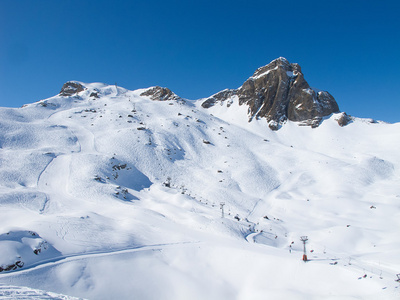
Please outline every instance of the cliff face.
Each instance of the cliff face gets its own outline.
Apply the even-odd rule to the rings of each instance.
[[[278,58],[267,65],[256,70],[252,77],[246,80],[240,88],[236,90],[225,90],[214,95],[206,99],[201,105],[205,108],[211,107],[217,102],[224,101],[233,96],[238,96],[240,106],[244,104],[248,105],[249,121],[255,118],[266,118],[269,123],[270,128],[275,130],[279,128],[279,124],[288,119],[292,121],[304,122],[304,125],[309,125],[315,127],[319,125],[323,117],[339,111],[338,105],[333,97],[327,91],[321,91],[311,88],[304,78],[301,68],[298,64],[290,63],[284,58]]]

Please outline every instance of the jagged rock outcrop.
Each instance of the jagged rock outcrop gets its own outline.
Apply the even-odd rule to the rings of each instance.
[[[85,87],[79,83],[77,82],[72,81],[68,81],[63,85],[61,90],[59,94],[61,96],[70,96],[78,94],[80,92],[85,90]]]
[[[15,270],[19,268],[22,268],[24,265],[25,264],[21,261],[19,260],[15,262],[15,263],[3,266],[4,265],[0,266],[0,272],[7,271]]]
[[[351,121],[352,123],[353,118],[349,115],[348,115],[344,112],[339,115],[339,116],[336,120],[341,127],[348,125]]]
[[[340,111],[334,97],[327,92],[311,88],[305,79],[298,64],[293,63],[289,63],[286,59],[281,57],[273,61],[269,64],[256,70],[254,74],[237,90],[225,90],[214,95],[206,99],[202,104],[203,108],[208,108],[220,101],[224,101],[236,95],[240,105],[245,104],[249,106],[248,112],[250,121],[256,118],[266,118],[271,129],[277,130],[282,123],[288,119],[292,121],[302,122],[303,125],[309,125],[316,128],[320,123],[323,117]]]
[[[202,107],[207,108],[214,106],[215,104],[219,102],[224,101],[238,94],[238,90],[226,89],[211,96],[205,101],[202,103]]]
[[[98,100],[99,96],[99,91],[96,90],[92,92],[91,93],[89,96],[90,97],[97,98]]]
[[[160,101],[177,100],[181,100],[181,98],[170,90],[170,89],[164,87],[156,86],[151,88],[150,88],[140,94],[140,96],[149,96],[151,100]]]
[[[61,253],[45,240],[39,236],[36,232],[30,231],[11,231],[0,235],[0,247],[1,251],[0,260],[0,273],[16,270],[22,268],[26,265],[26,262],[31,264],[39,259],[35,257],[40,255],[40,259],[47,259],[59,256]]]

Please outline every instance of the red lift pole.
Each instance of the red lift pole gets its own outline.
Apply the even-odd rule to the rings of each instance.
[[[306,262],[307,262],[308,258],[307,260],[306,249],[306,242],[308,239],[308,237],[306,236],[301,236],[300,240],[303,242],[304,249],[303,256],[303,261]]]

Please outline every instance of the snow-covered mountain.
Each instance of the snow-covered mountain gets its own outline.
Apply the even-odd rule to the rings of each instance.
[[[239,100],[249,93],[241,89],[224,91],[207,99],[191,100],[182,99],[167,88],[155,87],[132,91],[117,86],[98,83],[67,82],[59,95],[19,108],[0,108],[0,285],[21,286],[89,299],[285,299],[398,299],[400,292],[396,274],[400,272],[400,183],[400,123],[392,124],[351,117],[339,112],[336,102],[328,93],[302,86],[311,118],[291,122],[292,116],[303,116],[301,99],[290,91],[303,76],[300,67],[279,59],[260,69],[249,80],[255,81],[277,71],[279,82],[287,77],[291,83],[281,114],[272,114],[275,108],[263,115],[259,114],[271,93],[266,85],[259,99]],[[309,261],[304,264],[302,236],[308,236],[306,251]],[[253,91],[263,90],[256,82]],[[335,112],[325,113],[328,106]]]
[[[269,127],[273,130],[278,130],[283,123],[287,120],[302,122],[302,125],[308,125],[314,127],[318,127],[324,117],[339,112],[339,108],[334,98],[328,92],[313,88],[306,81],[299,65],[295,63],[289,63],[285,58],[280,57],[269,64],[256,70],[252,76],[246,80],[240,88],[233,90],[224,90],[206,99],[202,104],[205,109],[218,103],[223,104],[224,100],[228,103],[234,101],[233,98],[241,105],[246,104],[248,107],[249,123],[254,119],[264,118],[268,121]],[[346,122],[339,122],[343,125],[349,121],[350,117],[343,115],[342,119]]]

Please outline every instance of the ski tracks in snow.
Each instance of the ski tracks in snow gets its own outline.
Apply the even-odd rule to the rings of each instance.
[[[93,133],[89,130],[82,126],[76,126],[76,124],[68,122],[67,124],[64,124],[71,132],[77,139],[77,141],[80,145],[80,149],[79,153],[93,154],[97,154],[98,152],[96,148],[95,141],[95,137]]]
[[[72,159],[75,155],[90,154],[98,154],[95,143],[95,138],[94,134],[83,126],[78,125],[72,121],[63,119],[62,122],[57,122],[56,126],[65,126],[66,129],[70,131],[72,136],[76,139],[79,148],[78,152],[65,153],[61,154],[53,154],[55,155],[42,171],[39,175],[37,182],[38,189],[46,195],[46,199],[39,213],[45,213],[51,200],[55,196],[58,198],[70,198],[71,196],[68,192],[68,184],[70,173],[70,167]],[[59,114],[56,113],[48,117],[53,119]]]
[[[70,171],[70,167],[71,157],[68,155],[58,155],[48,164],[41,174],[38,180],[38,189],[46,195],[46,200],[40,212],[43,213],[47,210],[48,206],[51,201],[53,197],[62,198],[67,198],[71,197],[68,192],[68,184]]]
[[[247,242],[251,243],[255,243],[254,237],[260,233],[257,232],[253,232],[249,234],[245,237],[247,241]]]
[[[163,249],[170,248],[186,246],[191,246],[200,243],[199,241],[188,241],[184,242],[168,243],[160,244],[146,245],[130,247],[107,251],[100,250],[83,253],[65,255],[44,260],[38,261],[21,269],[0,274],[0,279],[6,277],[28,272],[32,270],[43,269],[41,268],[49,267],[73,261],[94,258],[109,256],[123,254],[146,251],[162,251]]]
[[[25,287],[6,285],[0,285],[0,299],[37,299],[42,300],[46,299],[59,300],[77,300],[82,298],[78,298],[54,293]]]

